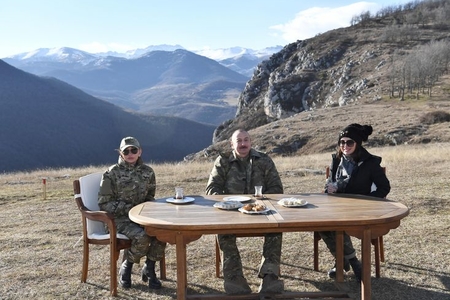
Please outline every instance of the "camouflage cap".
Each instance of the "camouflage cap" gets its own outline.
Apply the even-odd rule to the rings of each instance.
[[[135,147],[140,149],[141,148],[140,144],[136,138],[132,137],[126,137],[122,139],[120,145],[120,151],[122,151],[129,147]]]

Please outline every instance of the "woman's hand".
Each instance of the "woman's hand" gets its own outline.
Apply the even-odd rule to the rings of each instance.
[[[336,193],[338,189],[337,184],[336,182],[328,182],[326,186],[327,192],[328,193]]]

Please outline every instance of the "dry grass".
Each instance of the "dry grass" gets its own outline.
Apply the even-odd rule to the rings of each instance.
[[[27,173],[23,172],[0,175],[1,238],[0,299],[109,299],[108,254],[106,247],[92,247],[88,280],[86,284],[80,283],[82,244],[78,243],[81,232],[80,215],[73,200],[72,183],[74,179],[91,172],[104,170],[106,166],[75,169],[43,170]],[[450,271],[449,267],[450,247],[449,168],[449,143],[408,146],[401,146],[369,149],[372,153],[381,155],[393,188],[388,198],[404,203],[411,208],[410,215],[402,221],[400,227],[390,232],[385,238],[386,263],[382,263],[382,278],[372,280],[374,300],[402,299],[450,299]],[[301,291],[335,290],[333,283],[325,274],[332,263],[332,259],[321,242],[320,272],[313,271],[312,233],[289,233],[284,235],[283,243],[282,272],[286,290]],[[321,191],[324,181],[324,167],[329,163],[330,153],[274,159],[288,193]],[[204,236],[199,240],[188,245],[188,293],[223,292],[222,280],[214,277],[214,236]],[[187,194],[203,193],[212,163],[189,163],[152,165],[157,173],[157,196],[161,197],[172,194],[175,185],[184,186]],[[176,299],[176,273],[174,247],[168,245],[167,252],[168,280],[163,282],[164,289],[151,293],[139,279],[137,265],[133,271],[133,288],[126,290],[119,288],[119,299]],[[256,291],[259,284],[256,274],[261,252],[262,238],[242,239],[238,243],[245,261],[244,270],[253,290]],[[346,279],[356,298],[359,298],[359,288],[350,272]],[[42,177],[47,178],[47,199],[43,199]]]

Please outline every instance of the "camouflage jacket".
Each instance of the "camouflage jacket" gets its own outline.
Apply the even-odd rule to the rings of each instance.
[[[283,193],[283,186],[277,170],[273,161],[267,154],[251,149],[249,157],[243,161],[238,158],[233,152],[226,154],[220,154],[215,161],[213,169],[212,169],[206,189],[206,194],[253,194],[255,185],[263,185],[263,193],[268,194]]]
[[[131,208],[136,205],[144,202],[154,200],[156,185],[155,173],[152,168],[144,164],[140,157],[135,165],[131,165],[126,162],[120,157],[118,163],[112,166],[103,174],[98,197],[98,202],[100,209],[112,213],[115,217],[117,222],[129,220],[128,213]]]

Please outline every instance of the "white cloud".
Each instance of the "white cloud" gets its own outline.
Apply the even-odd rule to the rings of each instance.
[[[200,55],[216,60],[224,59],[232,57],[243,54],[246,52],[244,48],[239,47],[225,48],[213,49],[209,47],[206,46],[202,48],[197,50],[195,49],[191,49],[188,51],[192,51]]]
[[[350,26],[350,23],[353,16],[359,15],[363,12],[369,11],[374,14],[380,7],[376,3],[364,2],[359,2],[349,5],[335,8],[325,7],[314,7],[297,13],[294,19],[286,23],[272,26],[271,29],[277,31],[281,36],[281,37],[289,43],[313,37],[318,34],[326,32],[333,29]]]

